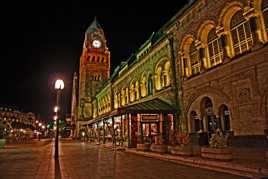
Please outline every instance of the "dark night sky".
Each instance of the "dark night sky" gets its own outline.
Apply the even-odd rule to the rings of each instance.
[[[135,3],[128,1],[124,4],[113,5],[103,2],[91,4],[94,1],[69,1],[59,2],[61,1],[36,1],[36,4],[30,3],[9,1],[9,4],[1,5],[0,17],[1,47],[1,64],[0,68],[1,82],[1,87],[0,104],[16,106],[21,110],[26,112],[30,111],[40,115],[42,119],[47,119],[52,116],[56,95],[53,89],[53,80],[59,76],[65,80],[66,86],[64,90],[62,98],[64,113],[70,112],[70,103],[72,79],[73,72],[78,70],[79,58],[81,54],[85,31],[96,16],[104,31],[109,49],[111,53],[111,73],[119,62],[128,58],[132,52],[138,49],[141,44],[146,41],[152,32],[156,31],[175,15],[176,12],[185,4],[186,0],[180,0],[173,2],[157,4],[156,2],[150,6],[145,6],[135,1]],[[100,4],[105,4],[103,8]]]

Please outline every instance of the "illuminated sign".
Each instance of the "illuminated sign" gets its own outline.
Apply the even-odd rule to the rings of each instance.
[[[141,122],[159,122],[159,114],[142,114],[141,117]]]

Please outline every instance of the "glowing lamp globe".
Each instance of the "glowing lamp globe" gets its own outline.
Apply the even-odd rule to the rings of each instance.
[[[55,85],[55,89],[58,90],[62,90],[64,88],[64,84],[63,80],[59,79],[57,81],[56,79]]]

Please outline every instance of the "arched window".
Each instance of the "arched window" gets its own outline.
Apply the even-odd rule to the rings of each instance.
[[[201,106],[202,120],[203,118],[206,122],[207,130],[209,134],[210,137],[212,132],[213,133],[217,128],[217,125],[214,113],[213,112],[213,105],[211,99],[207,97],[204,97],[201,102]]]
[[[147,83],[146,76],[144,75],[142,75],[140,87],[141,89],[141,97],[145,97],[147,94]]]
[[[93,56],[91,60],[92,63],[95,63],[95,56]]]
[[[157,67],[156,72],[156,81],[155,82],[156,86],[156,90],[160,90],[162,88],[161,84],[162,86],[161,74],[162,76],[162,69],[159,65],[159,67]]]
[[[117,92],[114,92],[114,108],[117,109],[118,107],[118,101],[117,96]]]
[[[170,78],[171,74],[170,61],[167,61],[164,66],[163,79],[163,86],[166,87],[170,86],[171,82]]]
[[[130,86],[130,100],[132,103],[135,99],[135,89],[134,82],[132,82]]]
[[[231,22],[231,33],[233,45],[233,48],[236,56],[237,55],[244,53],[246,51],[250,50],[253,45],[253,39],[250,25],[248,21],[243,17],[243,12],[244,11],[240,10],[232,17]]]
[[[135,100],[138,100],[140,95],[139,88],[140,90],[139,85],[139,81],[137,80],[135,84]]]
[[[148,78],[148,95],[152,95],[153,93],[153,78],[151,73]]]
[[[265,23],[266,32],[268,32],[268,0],[263,0],[262,4],[262,8],[263,16]]]
[[[223,55],[223,49],[222,45],[220,41],[220,36],[219,38],[216,34],[215,28],[214,28],[209,32],[208,37],[208,54],[209,62],[211,67],[218,65],[218,64],[222,63]]]
[[[230,131],[230,112],[227,106],[226,105],[222,105],[220,108],[220,115],[219,128],[220,128],[224,131]]]
[[[200,71],[200,60],[198,55],[198,51],[195,46],[195,45],[193,41],[190,47],[190,59],[191,65],[192,75],[198,74]]]

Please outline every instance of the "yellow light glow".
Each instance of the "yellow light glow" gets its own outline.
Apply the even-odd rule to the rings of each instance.
[[[54,112],[58,112],[59,108],[60,107],[56,106],[54,108]]]

